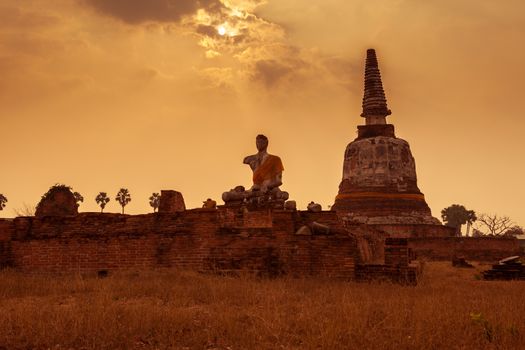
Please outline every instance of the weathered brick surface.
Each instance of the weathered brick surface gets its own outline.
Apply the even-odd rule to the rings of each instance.
[[[411,256],[409,252],[410,248],[409,248],[407,243],[407,239],[403,238],[387,238],[385,241],[385,250],[384,254],[385,258],[385,265],[394,266],[408,266],[410,262]]]
[[[10,240],[13,233],[13,221],[10,219],[0,219],[0,242],[6,241]]]
[[[364,228],[370,232],[375,232],[376,235],[397,238],[411,238],[415,237],[419,238],[430,237],[455,237],[455,229],[453,228],[442,225],[426,224],[358,224],[348,223],[344,226],[352,232]],[[341,215],[343,220],[345,219],[344,215]]]
[[[412,273],[407,270],[412,250],[419,256],[437,260],[451,260],[453,256],[461,256],[469,260],[492,261],[519,253],[519,242],[514,239],[437,237],[413,237],[408,240],[408,245],[398,244],[395,236],[385,239],[385,227],[362,225],[344,227],[336,213],[328,211],[317,213],[297,211],[261,210],[252,212],[238,209],[197,209],[176,213],[137,215],[86,213],[68,217],[20,217],[13,220],[0,219],[0,267],[11,266],[24,272],[95,272],[103,270],[154,268],[162,267],[226,273],[244,270],[263,275],[289,274],[294,276],[319,275],[353,279],[356,262],[378,261],[375,252],[381,250],[384,264],[379,267],[360,268],[359,273],[383,274],[399,276]],[[294,235],[298,229],[314,222],[328,226],[330,234]],[[369,251],[369,260],[358,245],[358,240],[367,229],[381,244],[374,248],[366,238],[360,241]],[[395,224],[387,229],[395,230]],[[407,231],[405,226],[400,231]]]
[[[432,260],[450,260],[454,257],[460,256],[467,260],[480,261],[495,261],[513,255],[519,255],[520,252],[519,241],[513,238],[465,237],[427,237],[423,238],[410,238],[408,243],[410,248],[415,252],[418,257],[425,257]]]
[[[408,240],[405,238],[387,238],[384,243],[385,244],[384,255],[384,264],[357,264],[355,268],[356,280],[361,281],[370,281],[383,280],[398,283],[414,285],[417,284],[417,268],[409,265],[414,256],[408,246]]]
[[[8,224],[0,223],[2,235],[10,235],[0,248],[0,257],[15,268],[25,272],[46,273],[77,272],[88,273],[106,270],[134,269],[166,267],[211,272],[215,271],[226,273],[243,270],[262,275],[320,275],[341,278],[353,278],[355,261],[358,257],[356,240],[343,229],[334,213],[308,213],[264,210],[253,212],[226,209],[216,210],[199,209],[176,213],[139,215],[134,216],[115,214],[85,213],[70,217],[16,218]],[[294,234],[298,226],[313,221],[326,224],[333,228],[334,234],[302,236]]]
[[[378,136],[395,137],[395,129],[394,125],[390,124],[375,124],[371,125],[357,125],[358,131],[358,135],[357,139],[361,139],[374,137]]]
[[[430,210],[424,198],[417,185],[417,179],[414,159],[411,153],[409,144],[404,140],[393,137],[378,136],[373,138],[356,139],[347,146],[345,153],[343,167],[343,178],[339,187],[339,191],[332,209],[346,215],[350,221],[365,223],[418,223],[435,224],[439,221],[432,217]]]
[[[185,211],[186,207],[182,193],[172,190],[161,190],[161,194],[158,212],[163,213],[169,213]]]
[[[386,233],[390,237],[402,238],[423,237],[451,237],[455,236],[455,228],[448,227],[443,225],[419,224],[397,224],[393,225],[389,224],[380,224],[376,225],[368,225],[376,229]]]
[[[0,268],[11,267],[13,264],[11,242],[7,241],[0,241]]]

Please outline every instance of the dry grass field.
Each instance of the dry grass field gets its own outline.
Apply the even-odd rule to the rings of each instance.
[[[22,275],[11,271],[0,271],[0,349],[385,349],[525,349],[525,282],[486,282],[475,278],[480,269],[454,269],[447,263],[427,263],[418,287],[405,287],[386,283],[366,284],[318,279],[290,279],[261,280],[249,277],[222,277],[170,271],[122,273],[103,278],[74,276],[48,277]]]

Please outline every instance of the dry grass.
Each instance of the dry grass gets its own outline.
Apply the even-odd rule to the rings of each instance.
[[[51,278],[23,275],[9,271],[0,271],[0,349],[136,349],[414,349],[525,349],[525,282],[487,282],[474,279],[475,270],[454,269],[445,263],[427,263],[422,281],[416,288],[385,284],[363,284],[317,279],[288,279],[264,280],[209,276],[186,272],[154,272],[124,273],[103,279],[68,276]]]

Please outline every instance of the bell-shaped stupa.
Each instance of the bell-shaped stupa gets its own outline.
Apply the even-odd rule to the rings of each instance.
[[[386,123],[386,118],[392,112],[388,109],[375,50],[368,49],[365,68],[365,85],[361,116],[365,118],[365,125],[358,125],[358,137],[347,146],[344,157],[343,176],[333,208],[342,217],[351,222],[373,224],[439,224],[439,220],[433,217],[423,195],[417,185],[415,161],[411,153],[409,143],[395,136],[394,125]]]

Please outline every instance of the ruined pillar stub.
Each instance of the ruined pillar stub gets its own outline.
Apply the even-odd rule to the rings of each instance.
[[[177,191],[171,190],[161,190],[160,203],[158,213],[168,213],[181,212],[186,210],[184,199],[181,193]]]

